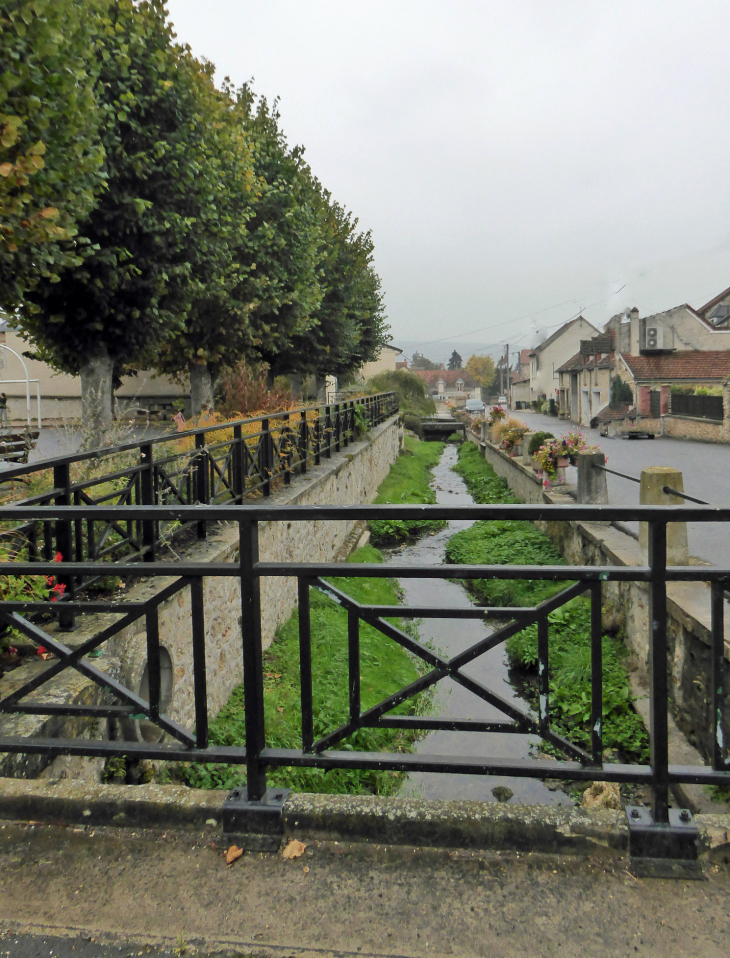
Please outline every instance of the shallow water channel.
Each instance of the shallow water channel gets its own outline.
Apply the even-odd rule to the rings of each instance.
[[[513,793],[510,804],[573,804],[562,790],[550,791],[540,780],[514,777],[419,772],[410,774],[401,791],[401,795],[414,795],[429,799],[466,799],[484,801],[497,801],[491,790],[498,785],[507,786]],[[437,731],[428,734],[415,745],[416,752],[435,754],[512,758],[530,757],[530,742],[540,742],[537,736],[497,733]],[[469,647],[493,631],[487,624],[478,620],[422,619],[419,624],[419,632],[422,640],[431,644],[442,655],[450,657]],[[437,684],[434,702],[434,714],[438,716],[489,721],[504,718],[503,714],[447,677]],[[473,603],[463,585],[443,579],[407,579],[400,580],[406,605],[464,608]],[[527,703],[519,697],[510,681],[510,672],[505,650],[502,644],[463,668],[465,674],[479,681],[501,697],[527,708]],[[472,521],[454,521],[446,528],[435,534],[390,550],[383,550],[387,562],[419,564],[443,564],[446,544],[454,533],[471,525]],[[474,504],[462,478],[451,470],[457,459],[457,447],[447,444],[439,463],[433,470],[434,478],[431,484],[436,493],[438,504],[460,506]]]

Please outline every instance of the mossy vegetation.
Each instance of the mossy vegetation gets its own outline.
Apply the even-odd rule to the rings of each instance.
[[[436,502],[436,495],[430,484],[433,477],[431,471],[438,462],[444,449],[444,442],[424,442],[412,436],[405,436],[405,450],[396,460],[380,487],[375,502],[379,504],[431,504]],[[373,541],[379,543],[396,540],[403,540],[442,528],[447,524],[443,521],[433,520],[393,520],[373,520],[369,524]]]
[[[564,560],[547,536],[528,521],[477,521],[473,526],[457,533],[450,539],[446,549],[447,562],[462,564],[504,564],[563,565]],[[535,605],[566,587],[566,583],[537,580],[510,580],[485,579],[465,581],[464,585],[486,604],[500,606]],[[520,501],[485,460],[474,443],[464,443],[459,450],[459,461],[453,468],[463,479],[476,502],[482,504],[516,503]]]
[[[553,729],[584,748],[590,745],[591,727],[590,661],[590,601],[580,596],[549,615],[550,716]],[[448,561],[455,563],[561,565],[565,562],[548,537],[529,522],[493,520],[476,522],[473,526],[454,535],[449,541],[446,552]],[[649,746],[645,725],[633,708],[625,662],[627,650],[619,638],[603,635],[603,735],[605,748],[614,750],[630,761],[647,761]],[[487,604],[498,606],[535,605],[566,587],[571,583],[534,580],[471,580],[465,585]],[[459,462],[454,468],[464,479],[473,497],[480,503],[513,503],[519,501],[484,459],[475,445],[469,442],[459,449]],[[523,694],[537,706],[537,626],[530,626],[506,641],[506,649],[512,666],[522,671],[525,679]]]
[[[346,610],[316,588],[310,594],[315,740],[348,721],[348,616]],[[298,749],[302,748],[299,662],[298,611],[280,630],[264,657],[266,747]],[[417,679],[420,672],[416,659],[373,627],[360,623],[361,703],[363,711]],[[398,790],[404,775],[387,771],[325,770],[309,768],[282,768],[268,771],[268,783],[308,792],[392,795]],[[210,725],[210,742],[216,745],[241,745],[245,743],[244,686],[238,686],[217,718]],[[337,748],[370,751],[409,751],[417,735],[399,730],[361,729],[339,744]],[[397,604],[399,596],[395,581],[384,578],[340,578],[330,580],[337,588],[361,602],[371,604]],[[210,763],[183,767],[184,780],[193,787],[228,789],[245,783],[245,768]],[[423,714],[432,697],[426,692],[394,709],[392,714]],[[350,556],[353,562],[382,562],[382,557],[376,548],[367,545]]]

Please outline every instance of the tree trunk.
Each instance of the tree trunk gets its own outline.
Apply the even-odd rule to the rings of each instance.
[[[301,373],[290,373],[289,376],[292,400],[301,402],[303,399],[303,378]]]
[[[315,382],[316,402],[324,405],[326,398],[326,377],[318,372],[315,376]]]
[[[213,411],[213,386],[211,372],[207,364],[198,364],[190,363],[189,368],[191,395],[191,410],[193,418],[197,418],[205,410]]]
[[[90,355],[85,365],[80,369],[83,431],[83,448],[93,449],[103,445],[106,436],[112,425],[113,411],[113,363],[105,346],[101,345]]]

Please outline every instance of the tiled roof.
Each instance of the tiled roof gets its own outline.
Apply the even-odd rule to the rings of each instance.
[[[519,365],[526,365],[530,363],[530,354],[531,350],[529,348],[525,348],[520,350],[519,359]]]
[[[703,306],[699,308],[696,312],[703,315],[707,314],[714,307],[730,294],[730,287],[729,287],[716,296]]]
[[[424,380],[428,386],[436,386],[440,378],[443,379],[446,386],[449,387],[455,386],[457,380],[461,378],[466,388],[472,388],[476,386],[476,382],[465,369],[451,370],[413,370],[409,370]]]
[[[730,376],[730,350],[706,351],[677,351],[671,354],[647,355],[635,356],[622,354],[622,358],[636,380],[681,380],[712,379],[720,381]]]
[[[566,372],[578,368],[582,368],[584,364],[581,352],[577,353],[555,370],[558,372]]]
[[[635,418],[636,414],[636,410],[634,406],[627,404],[623,404],[615,407],[608,405],[599,411],[597,418],[601,421],[620,420],[626,418]]]

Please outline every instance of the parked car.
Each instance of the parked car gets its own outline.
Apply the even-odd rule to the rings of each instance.
[[[498,404],[501,405],[506,405],[507,403],[507,397],[505,396],[499,396],[498,400]]]
[[[481,399],[466,399],[465,409],[467,413],[474,415],[483,413],[485,408],[484,404]]]

